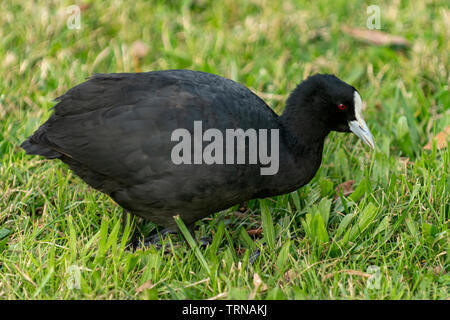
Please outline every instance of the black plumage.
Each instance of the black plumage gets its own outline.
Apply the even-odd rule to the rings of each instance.
[[[321,163],[324,139],[331,130],[350,132],[349,123],[357,120],[355,89],[332,75],[315,75],[302,82],[290,95],[283,114],[279,117],[257,96],[244,86],[225,78],[207,73],[184,70],[171,70],[132,74],[98,74],[59,97],[50,118],[31,136],[22,145],[28,154],[40,155],[50,159],[58,158],[65,163],[89,185],[107,194],[127,211],[165,227],[176,227],[172,216],[179,214],[188,225],[201,218],[246,200],[288,193],[308,183],[314,176]],[[280,134],[279,155],[279,171],[274,175],[260,175],[260,164],[174,164],[171,160],[171,149],[178,143],[170,140],[174,129],[185,128],[192,133],[194,121],[202,121],[203,129],[216,128],[223,132],[229,128],[279,129]]]

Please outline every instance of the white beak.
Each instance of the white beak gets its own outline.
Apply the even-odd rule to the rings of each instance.
[[[362,105],[362,101],[360,96],[355,90],[354,97],[355,116],[356,120],[348,122],[350,130],[357,136],[363,140],[367,145],[373,149],[375,148],[373,137],[366,123],[362,117],[361,113]]]

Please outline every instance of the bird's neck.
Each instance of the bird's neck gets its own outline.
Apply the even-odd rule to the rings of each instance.
[[[314,128],[309,125],[308,119],[302,119],[299,123],[304,125],[299,126],[294,125],[294,122],[283,114],[279,119],[281,124],[280,137],[282,143],[280,143],[280,157],[279,170],[276,175],[268,176],[262,176],[260,185],[262,189],[254,197],[265,197],[288,193],[296,190],[310,181],[315,175],[321,164],[324,141],[327,134],[325,131],[319,133],[316,127]]]
[[[321,164],[324,141],[329,131],[316,120],[312,115],[293,113],[291,108],[287,107],[284,112],[279,118],[279,122],[281,126],[280,135],[282,142],[280,145],[280,155],[282,155],[278,173],[273,176],[263,176],[261,186],[270,186],[270,188],[264,187],[255,197],[266,197],[290,192],[296,190],[310,181],[314,176]]]
[[[308,150],[317,152],[318,150],[323,148],[324,141],[326,137],[331,131],[318,119],[317,119],[311,114],[307,112],[299,112],[298,108],[294,110],[294,107],[287,105],[284,112],[280,117],[280,121],[282,126],[282,134],[285,144],[294,155],[299,154],[303,154]]]

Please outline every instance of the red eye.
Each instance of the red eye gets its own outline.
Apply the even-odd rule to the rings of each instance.
[[[342,104],[339,104],[338,108],[341,110],[345,110],[347,108],[346,105]]]

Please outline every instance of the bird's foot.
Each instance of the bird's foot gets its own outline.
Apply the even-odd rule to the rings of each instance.
[[[179,232],[175,229],[169,228],[165,228],[161,230],[162,231],[157,230],[148,236],[143,239],[143,245],[146,247],[150,245],[155,245],[153,246],[159,247],[161,246],[161,242],[163,237],[170,234],[176,234]]]
[[[200,237],[199,242],[200,247],[205,247],[212,243],[212,238],[209,236],[203,236],[205,237]]]
[[[259,249],[255,249],[250,255],[249,260],[250,264],[254,265],[252,264],[257,260],[261,253]]]
[[[170,234],[179,234],[179,231],[177,229],[169,228],[165,228],[161,230],[156,230],[148,236],[144,237],[144,239],[136,239],[132,244],[133,249],[135,250],[142,245],[144,247],[154,246],[159,250],[162,246],[162,241],[164,237]],[[204,236],[199,239],[198,244],[201,247],[205,247],[212,243],[212,238],[208,236]],[[193,230],[190,230],[191,234],[193,234]]]

